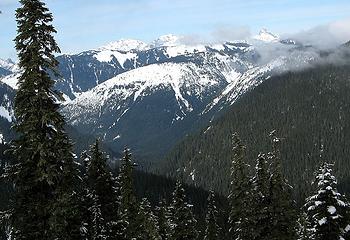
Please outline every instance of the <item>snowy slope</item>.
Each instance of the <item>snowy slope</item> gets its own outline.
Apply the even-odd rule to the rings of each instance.
[[[285,44],[274,35],[265,30],[253,40],[228,42],[221,44],[207,45],[203,44],[191,45],[184,44],[181,37],[170,35],[163,36],[149,44],[136,40],[120,40],[95,49],[72,55],[62,55],[57,58],[60,63],[59,68],[63,78],[57,81],[55,87],[63,93],[66,101],[62,110],[69,123],[82,133],[99,136],[118,150],[127,144],[140,151],[145,150],[152,152],[167,151],[174,143],[190,132],[223,112],[241,96],[252,89],[271,76],[289,69],[305,65],[317,57],[313,52],[309,52],[289,42]],[[0,80],[15,90],[18,74],[18,69],[14,74],[7,75]],[[0,112],[4,119],[9,122],[13,120],[13,113],[12,108],[4,102]]]
[[[68,103],[62,110],[68,121],[81,132],[92,133],[101,136],[106,141],[117,147],[121,147],[128,142],[133,142],[132,148],[138,144],[138,148],[146,147],[147,143],[139,136],[149,136],[153,139],[153,134],[162,136],[170,129],[176,130],[175,124],[184,124],[185,129],[192,126],[186,120],[199,114],[216,93],[220,91],[227,82],[215,69],[204,69],[193,63],[164,63],[150,65],[121,74],[99,85]],[[176,139],[175,133],[172,138]],[[154,144],[153,148],[158,147]]]
[[[0,67],[4,69],[8,70],[12,72],[15,70],[16,66],[14,62],[10,59],[5,60],[1,59],[0,60]]]
[[[0,82],[0,118],[9,122],[12,122],[14,118],[13,106],[14,96],[14,91],[5,84],[4,84]]]

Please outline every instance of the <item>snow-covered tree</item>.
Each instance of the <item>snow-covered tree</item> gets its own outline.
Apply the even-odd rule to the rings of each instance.
[[[243,240],[246,233],[244,225],[246,224],[247,218],[250,210],[247,206],[251,203],[251,186],[249,181],[248,170],[249,165],[244,161],[245,153],[245,147],[242,143],[238,135],[234,134],[232,138],[233,146],[233,157],[231,169],[231,178],[229,198],[230,209],[229,216],[230,232],[230,236],[234,239],[238,238]]]
[[[218,240],[220,239],[219,236],[220,229],[217,221],[218,213],[215,200],[215,195],[213,191],[210,191],[207,202],[206,224],[206,227],[204,240]]]
[[[310,240],[311,238],[311,226],[309,221],[308,221],[306,213],[302,212],[301,213],[297,221],[297,239],[300,240]]]
[[[185,199],[186,199],[185,191],[180,182],[181,181],[177,181],[174,193],[173,194],[173,200],[171,206],[171,235],[170,240],[192,240],[196,239],[198,235],[197,226],[196,227],[197,222],[193,214],[192,209],[192,205],[188,204]]]
[[[153,213],[149,202],[146,198],[143,198],[140,204],[138,216],[138,222],[140,223],[139,228],[140,228],[139,232],[139,236],[137,236],[137,239],[142,240],[161,240],[160,233],[159,235],[159,230],[156,217]]]
[[[349,208],[349,204],[343,195],[337,191],[337,182],[336,178],[332,173],[333,164],[323,163],[316,174],[316,178],[314,182],[316,189],[315,194],[307,198],[304,208],[307,215],[307,219],[310,223],[311,227],[311,240],[334,240],[343,239],[349,223],[346,221]]]
[[[120,205],[116,187],[115,181],[107,165],[107,160],[104,154],[101,150],[99,140],[95,140],[97,141],[92,145],[89,153],[85,154],[84,160],[86,163],[86,179],[88,191],[88,195],[95,193],[91,196],[87,196],[88,198],[93,199],[94,195],[98,198],[100,207],[101,215],[103,219],[104,228],[107,239],[122,239],[124,235],[124,225],[121,220],[118,209]],[[90,200],[90,202],[94,202]]]
[[[156,210],[157,222],[159,231],[160,239],[163,240],[168,240],[170,236],[170,222],[168,210],[166,205],[166,201],[163,199],[164,200],[160,201],[158,207],[157,205]]]
[[[101,209],[101,205],[99,200],[99,196],[93,191],[91,194],[92,204],[89,210],[91,213],[92,225],[90,226],[91,234],[91,240],[108,240],[107,235],[105,218],[104,220]]]
[[[134,164],[132,161],[131,154],[129,149],[125,148],[118,179],[119,183],[120,199],[120,212],[123,222],[127,223],[126,236],[127,239],[131,239],[136,238],[139,234],[139,229],[140,222],[138,221],[139,203],[137,202],[134,190],[134,183],[133,178]]]

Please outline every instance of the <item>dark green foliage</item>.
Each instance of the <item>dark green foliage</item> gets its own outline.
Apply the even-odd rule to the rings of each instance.
[[[265,155],[259,155],[256,166],[256,172],[253,178],[252,182],[253,190],[253,198],[251,203],[248,207],[252,213],[245,220],[243,228],[246,230],[249,237],[243,236],[245,237],[241,239],[262,240],[266,240],[270,239],[271,233],[271,218],[270,214],[271,210],[270,206],[269,185],[270,175],[268,169],[268,164]]]
[[[308,221],[307,216],[304,212],[302,212],[299,217],[298,221],[297,222],[297,235],[299,240],[310,240],[311,238],[311,232],[312,234],[310,222]]]
[[[281,139],[277,138],[275,130],[269,134],[272,142],[273,150],[269,154],[269,159],[271,163],[270,172],[271,175],[269,181],[269,196],[268,196],[270,203],[270,216],[271,218],[269,222],[271,229],[270,240],[279,240],[283,239],[288,240],[292,240],[296,239],[296,233],[297,225],[296,227],[297,214],[295,210],[295,203],[292,197],[292,188],[287,181],[283,176],[281,166],[281,161],[280,157],[279,146]]]
[[[210,191],[208,199],[207,209],[206,220],[206,227],[204,240],[219,240],[219,233],[220,229],[218,225],[218,213],[216,204],[215,199],[215,195],[213,191]]]
[[[10,199],[12,198],[13,192],[13,188],[12,184],[2,177],[5,172],[5,168],[7,164],[10,164],[13,160],[9,154],[5,154],[4,151],[8,149],[8,146],[0,143],[0,239],[2,240],[6,240],[8,239],[9,227],[9,214],[8,216],[9,211]]]
[[[122,160],[119,176],[120,192],[120,212],[122,220],[127,223],[126,234],[126,239],[130,239],[135,238],[140,235],[139,228],[140,223],[138,220],[139,205],[136,199],[134,188],[133,175],[134,167],[134,163],[132,162],[131,155],[129,149],[125,148],[124,152],[124,156]]]
[[[139,224],[140,222],[139,229],[139,234],[136,239],[143,240],[160,240],[161,238],[159,232],[159,228],[158,228],[156,216],[153,214],[149,201],[145,198],[143,198],[140,204],[138,216],[137,215]]]
[[[75,202],[74,187],[72,180],[75,171],[72,152],[72,145],[64,130],[64,119],[58,110],[59,106],[56,101],[61,95],[53,90],[54,81],[50,77],[49,72],[55,72],[57,64],[54,55],[59,49],[52,35],[57,32],[51,24],[53,19],[51,14],[42,2],[38,0],[20,0],[21,7],[17,9],[16,14],[18,29],[18,34],[15,40],[18,53],[19,67],[23,70],[18,81],[18,89],[15,99],[15,113],[16,121],[14,128],[18,134],[18,138],[12,143],[12,150],[18,164],[12,166],[10,173],[15,186],[15,198],[11,220],[11,224],[14,230],[12,235],[17,239],[54,239],[59,231],[60,236],[66,239],[79,239],[76,234],[79,230],[79,217],[74,209]]]
[[[88,228],[88,231],[90,231],[89,235],[91,240],[104,240],[108,239],[107,236],[107,226],[101,210],[101,203],[100,203],[98,195],[93,191],[90,196],[92,200],[92,204],[89,210],[91,214],[91,224]]]
[[[186,202],[186,198],[184,189],[179,181],[178,181],[176,185],[175,190],[173,194],[173,199],[172,203],[170,207],[171,219],[171,235],[170,240],[192,240],[196,239],[198,235],[197,228],[196,224],[197,222],[193,215],[192,210],[192,206]]]
[[[188,137],[175,148],[164,161],[166,163],[160,167],[160,173],[175,177],[179,174],[188,183],[193,183],[190,174],[191,170],[196,169],[196,185],[208,189],[212,188],[225,195],[229,194],[230,170],[232,159],[231,135],[236,131],[244,139],[248,150],[246,158],[249,164],[253,164],[253,161],[260,152],[265,152],[269,145],[268,133],[275,129],[283,139],[280,148],[283,174],[294,188],[294,194],[300,206],[310,190],[307,182],[311,181],[313,172],[319,163],[319,146],[324,145],[324,157],[331,159],[335,162],[335,171],[339,179],[339,189],[349,192],[350,167],[348,159],[350,152],[350,81],[350,65],[346,65],[321,65],[298,72],[290,72],[277,76],[273,76],[237,100],[227,112],[218,120],[210,124],[210,129],[204,128],[199,133]],[[345,61],[350,62],[349,58]]]
[[[93,209],[97,209],[96,201],[98,201],[99,210],[102,218],[101,223],[105,232],[106,239],[121,239],[124,235],[124,227],[119,216],[119,200],[115,181],[108,167],[106,158],[100,148],[100,144],[98,140],[96,140],[95,144],[92,145],[89,154],[83,154],[84,160],[87,166],[86,169],[87,195],[87,204],[91,203],[96,205]]]
[[[159,204],[156,208],[157,225],[159,230],[159,235],[161,240],[166,240],[170,238],[170,218],[166,203],[164,199],[163,200],[159,202]]]
[[[316,190],[314,195],[308,198],[304,207],[307,215],[307,220],[310,222],[311,240],[324,240],[339,239],[344,236],[345,230],[349,223],[347,213],[348,215],[350,206],[346,198],[337,191],[337,181],[332,172],[333,164],[323,163],[317,173],[315,181]]]
[[[233,239],[245,239],[245,235],[250,233],[246,231],[246,227],[242,227],[246,224],[249,209],[248,207],[252,200],[251,195],[251,188],[248,174],[249,170],[247,165],[244,159],[245,155],[245,147],[242,143],[237,134],[233,134],[233,156],[231,169],[230,190],[229,197],[228,197],[230,205],[229,221],[230,227],[230,234]]]

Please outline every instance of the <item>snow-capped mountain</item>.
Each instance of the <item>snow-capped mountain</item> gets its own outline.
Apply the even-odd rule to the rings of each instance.
[[[182,42],[180,37],[169,35],[163,36],[149,44],[136,40],[122,40],[108,44],[99,48],[72,55],[62,55],[57,57],[62,78],[56,83],[56,88],[64,93],[66,100],[62,111],[70,124],[83,134],[93,134],[100,137],[106,142],[118,150],[127,145],[144,154],[152,156],[163,153],[185,135],[217,116],[246,92],[253,88],[272,75],[287,69],[298,64],[305,64],[316,57],[292,44],[285,44],[266,35],[275,36],[264,30],[261,34],[261,40],[256,38],[249,41],[238,41],[209,45],[202,44],[194,45],[187,45]],[[15,89],[18,72],[5,77],[0,80]],[[275,56],[270,53],[278,50]],[[269,57],[264,56],[266,51]]]
[[[14,62],[10,59],[5,60],[1,59],[0,60],[0,78],[6,76],[10,74],[16,70],[16,66]]]
[[[195,122],[203,121],[206,117],[201,114],[214,97],[218,95],[226,86],[254,66],[258,56],[254,49],[248,44],[237,43],[223,44],[220,50],[208,47],[195,48],[181,45],[177,46],[155,48],[153,51],[162,51],[165,60],[124,72],[113,78],[80,95],[74,100],[67,103],[62,110],[69,123],[84,133],[91,133],[101,136],[105,141],[110,143],[117,148],[123,147],[127,143],[136,148],[151,151],[166,149],[194,127]],[[140,138],[138,136],[148,136]]]
[[[0,60],[0,67],[10,71],[13,71],[15,66],[15,63],[10,59],[5,60],[1,59]]]
[[[257,35],[253,37],[254,39],[266,42],[278,42],[280,39],[278,35],[277,37],[277,35],[270,32],[266,29],[265,28],[261,30],[258,35]]]
[[[150,49],[156,52],[161,52],[164,58],[158,62],[145,64],[128,71],[122,73],[115,77],[100,84],[88,91],[83,93],[72,101],[68,102],[62,110],[69,123],[82,133],[98,135],[106,142],[119,149],[127,144],[141,152],[159,153],[167,151],[175,142],[191,131],[217,116],[246,92],[250,90],[272,75],[287,70],[292,66],[296,67],[297,64],[306,64],[314,59],[313,53],[304,52],[279,42],[270,42],[281,49],[288,48],[284,55],[279,53],[277,57],[261,60],[259,49],[245,41],[236,41],[219,45],[207,46],[203,45],[193,46],[184,45],[180,42],[171,45]]]
[[[133,51],[139,51],[146,50],[148,47],[149,46],[145,43],[139,40],[129,39],[122,39],[117,41],[109,43],[106,45],[99,48],[99,50],[121,51],[124,52],[135,50]]]

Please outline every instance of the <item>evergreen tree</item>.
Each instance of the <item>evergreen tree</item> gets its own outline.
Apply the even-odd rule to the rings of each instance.
[[[119,201],[115,184],[115,181],[111,173],[108,168],[107,164],[107,160],[104,155],[100,148],[100,144],[98,140],[96,140],[95,144],[92,145],[90,151],[90,156],[86,154],[85,160],[87,163],[87,169],[86,171],[88,188],[90,193],[94,193],[98,198],[100,206],[101,215],[103,218],[104,227],[106,234],[107,239],[121,239],[124,235],[124,227],[119,216],[118,207],[119,209]],[[91,196],[90,199],[94,199]]]
[[[105,219],[103,217],[101,209],[101,204],[100,204],[98,195],[93,191],[91,194],[92,201],[93,203],[89,209],[91,213],[92,218],[91,233],[91,239],[94,240],[107,240],[108,238],[107,236]]]
[[[133,173],[134,169],[134,164],[132,161],[131,154],[129,149],[125,148],[124,152],[124,156],[122,160],[119,177],[120,190],[120,213],[124,222],[127,223],[126,234],[126,239],[130,239],[135,238],[140,235],[139,231],[139,227],[140,223],[138,220],[138,214],[139,208],[134,191]]]
[[[170,232],[169,215],[167,209],[165,200],[163,199],[164,200],[160,201],[159,206],[156,207],[156,213],[158,226],[160,238],[162,240],[168,240],[170,236]]]
[[[138,216],[140,224],[139,227],[139,237],[138,235],[136,239],[143,240],[160,240],[159,230],[158,228],[156,216],[153,214],[149,201],[145,198],[143,198],[140,205],[139,210]]]
[[[251,207],[251,213],[244,228],[251,233],[251,237],[243,239],[258,240],[270,240],[271,231],[270,214],[270,204],[271,206],[269,191],[269,184],[270,174],[268,170],[268,164],[265,155],[261,154],[258,157],[256,167],[256,171],[255,175],[252,180],[253,192],[253,196],[252,203],[247,207]]]
[[[311,238],[311,228],[310,223],[307,219],[307,215],[303,212],[302,212],[299,217],[298,221],[297,222],[297,234],[298,240],[310,240]]]
[[[93,217],[91,213],[91,207],[93,206],[94,202],[92,196],[94,195],[92,191],[89,186],[89,178],[87,172],[88,166],[90,161],[90,157],[87,151],[83,151],[80,158],[82,163],[83,163],[83,167],[81,168],[82,182],[82,202],[81,207],[80,209],[83,221],[81,230],[83,238],[87,240],[89,240],[93,238]]]
[[[280,143],[280,139],[275,135],[275,131],[270,133],[273,149],[273,151],[268,154],[271,165],[270,173],[271,175],[269,183],[269,200],[271,204],[270,207],[270,223],[271,231],[270,240],[278,240],[282,239],[289,240],[294,240],[296,237],[296,223],[297,217],[295,209],[295,204],[292,198],[292,188],[282,174],[280,154],[278,144]]]
[[[349,210],[349,204],[343,195],[340,194],[337,190],[337,181],[335,177],[332,173],[332,169],[333,165],[325,162],[319,169],[314,183],[316,187],[315,195],[308,197],[304,209],[306,210],[307,218],[311,225],[310,229],[312,232],[310,240],[321,240],[342,239],[347,230],[348,224],[346,215]]]
[[[208,199],[206,219],[206,227],[204,240],[219,240],[219,233],[220,229],[218,225],[217,220],[218,212],[216,208],[215,197],[215,195],[213,191],[210,191]]]
[[[174,193],[173,194],[173,201],[171,207],[171,215],[172,213],[171,220],[171,240],[192,240],[197,238],[198,234],[196,227],[197,222],[194,217],[192,211],[192,205],[188,204],[185,199],[186,198],[184,189],[179,181],[177,181]]]
[[[248,165],[244,161],[245,151],[245,147],[242,143],[238,135],[234,134],[232,139],[233,141],[233,157],[231,169],[231,182],[229,198],[230,208],[229,218],[230,230],[230,236],[234,239],[238,238],[241,239],[245,239],[246,234],[250,235],[250,231],[245,227],[244,227],[247,223],[249,215],[250,208],[248,207],[251,201],[250,186],[249,178],[248,173]]]
[[[61,94],[53,90],[54,82],[50,77],[50,73],[56,73],[57,61],[53,55],[60,51],[52,35],[57,32],[51,24],[53,19],[52,15],[46,7],[44,3],[39,0],[20,0],[21,6],[17,9],[16,14],[18,29],[18,34],[15,40],[18,53],[19,65],[22,71],[18,80],[18,89],[15,99],[15,113],[16,121],[14,128],[18,134],[18,138],[12,144],[12,150],[17,161],[10,171],[15,188],[15,198],[11,223],[13,230],[13,239],[57,239],[57,231],[60,231],[60,237],[67,239],[79,239],[78,233],[80,226],[80,220],[75,207],[79,203],[74,193],[73,176],[75,172],[72,151],[72,145],[64,130],[65,119],[59,112],[59,105],[56,100],[61,98]]]

